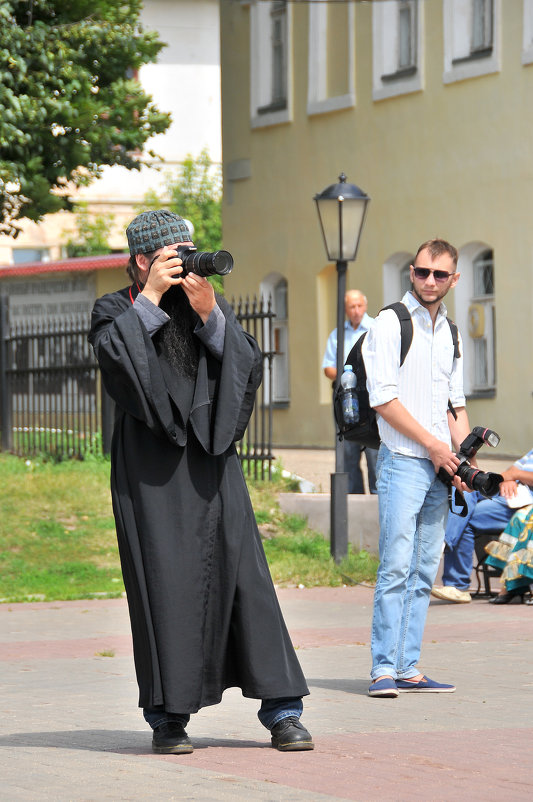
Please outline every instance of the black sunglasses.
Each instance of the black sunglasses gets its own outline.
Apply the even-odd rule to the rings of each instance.
[[[432,269],[424,267],[419,267],[413,266],[414,273],[417,279],[427,279],[432,272],[436,282],[444,282],[448,280],[455,273],[450,273],[444,270]]]

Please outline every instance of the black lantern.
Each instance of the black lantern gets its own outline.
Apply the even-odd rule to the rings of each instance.
[[[315,197],[320,224],[328,259],[336,262],[337,276],[337,344],[336,381],[340,380],[344,365],[344,329],[346,280],[347,262],[355,260],[368,203],[371,199],[357,186],[347,183],[345,173],[340,173],[339,182],[328,187]],[[335,473],[331,475],[331,554],[337,562],[346,556],[348,548],[347,495],[348,487],[348,475],[344,470],[344,444],[335,438]]]

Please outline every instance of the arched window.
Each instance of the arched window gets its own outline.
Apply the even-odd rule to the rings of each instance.
[[[279,274],[272,273],[261,284],[261,295],[265,304],[270,300],[271,308],[275,315],[271,323],[267,320],[267,325],[271,325],[273,355],[272,372],[272,387],[265,388],[270,396],[273,404],[282,405],[287,405],[290,400],[288,338],[288,287],[287,280]],[[269,338],[265,338],[265,342],[269,342]]]
[[[456,318],[463,338],[464,376],[465,393],[469,396],[484,396],[493,394],[496,386],[496,351],[494,257],[492,249],[481,243],[471,243],[460,250],[458,269],[461,275],[455,291]]]
[[[394,302],[401,300],[406,291],[410,290],[411,286],[410,277],[410,266],[413,261],[413,255],[406,252],[397,252],[389,257],[383,266],[383,305],[387,305]]]
[[[409,259],[400,270],[400,292],[401,298],[408,291],[411,289],[410,267],[412,259]]]
[[[495,355],[494,350],[495,338],[494,303],[494,266],[492,250],[485,250],[473,260],[473,276],[474,290],[471,304],[469,310],[469,335],[473,339],[474,351],[474,391],[484,391],[495,387]]]

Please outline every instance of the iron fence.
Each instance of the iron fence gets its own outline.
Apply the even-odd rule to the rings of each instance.
[[[97,362],[87,339],[90,323],[90,315],[80,315],[62,320],[48,319],[35,322],[11,323],[9,319],[8,300],[0,297],[0,418],[2,450],[22,456],[49,455],[57,459],[73,457],[82,459],[89,453],[109,453],[113,416],[113,405],[103,387]],[[256,478],[271,478],[272,410],[269,396],[270,378],[266,379],[258,393],[248,429],[237,447],[244,471]],[[265,375],[272,377],[271,321],[274,316],[269,303],[254,298],[253,302],[240,300],[232,305],[237,317],[244,329],[257,339],[263,353]]]
[[[238,445],[238,451],[244,471],[256,478],[271,479],[273,458],[272,449],[272,400],[271,396],[273,359],[275,355],[272,340],[272,322],[275,317],[270,300],[254,297],[251,302],[248,298],[231,301],[237,318],[245,330],[253,336],[259,344],[263,355],[263,381],[257,394],[253,412],[245,435]]]

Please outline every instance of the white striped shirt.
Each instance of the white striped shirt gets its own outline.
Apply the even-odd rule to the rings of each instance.
[[[371,406],[376,407],[397,398],[418,422],[428,431],[440,440],[452,446],[447,417],[448,399],[457,408],[465,405],[462,358],[454,359],[454,348],[450,328],[446,320],[447,310],[442,302],[433,328],[429,311],[422,306],[410,291],[401,299],[411,313],[413,324],[413,340],[403,365],[400,369],[400,323],[394,310],[384,310],[378,315],[363,344],[363,354],[367,376],[367,385]],[[377,420],[381,440],[391,451],[409,456],[425,458],[429,457],[427,449],[399,432],[378,415]],[[459,336],[460,349],[462,353],[462,343]]]

